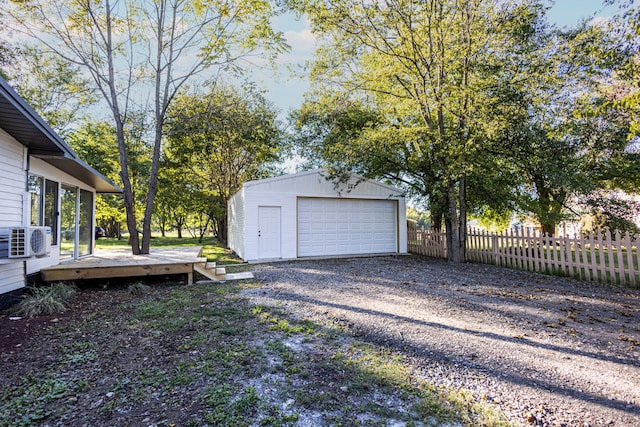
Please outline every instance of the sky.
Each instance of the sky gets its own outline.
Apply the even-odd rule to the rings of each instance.
[[[298,19],[293,15],[289,14],[278,17],[273,23],[277,30],[283,31],[291,47],[290,51],[279,59],[280,69],[275,73],[271,70],[256,70],[246,77],[267,91],[266,95],[280,111],[280,120],[286,119],[288,112],[301,106],[305,92],[309,90],[308,80],[296,77],[287,69],[292,68],[299,71],[306,61],[313,59],[314,46],[314,38],[308,23],[304,18]],[[559,27],[571,28],[584,19],[592,19],[598,17],[611,17],[617,10],[616,6],[603,6],[602,0],[556,0],[548,13],[548,19]]]

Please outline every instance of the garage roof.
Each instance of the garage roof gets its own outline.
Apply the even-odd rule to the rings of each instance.
[[[96,189],[98,193],[117,194],[123,191],[111,181],[81,160],[73,150],[46,123],[15,91],[5,80],[0,77],[0,127],[28,149],[29,155],[41,159]]]

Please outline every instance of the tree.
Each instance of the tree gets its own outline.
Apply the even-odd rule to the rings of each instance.
[[[80,157],[96,170],[119,185],[121,185],[119,158],[118,153],[112,149],[117,145],[115,128],[109,123],[105,122],[92,121],[85,119],[82,123],[70,132],[67,139],[68,143]],[[144,139],[145,115],[141,112],[129,116],[130,122],[127,126],[127,155],[130,160],[128,166],[134,200],[138,209],[142,209],[145,203],[147,191],[152,149]],[[120,196],[106,195],[99,195],[97,200],[96,217],[97,222],[105,228],[108,236],[121,238],[121,230],[125,220],[123,200]]]
[[[50,53],[29,45],[21,45],[14,48],[12,52],[12,60],[5,65],[4,69],[7,74],[8,80],[16,90],[38,114],[42,116],[51,127],[64,138],[69,134],[72,124],[76,123],[87,109],[96,102],[96,94],[88,80],[82,76],[79,67],[73,65],[59,57]]]
[[[118,154],[112,149],[117,143],[113,126],[105,122],[94,122],[86,120],[68,135],[67,141],[77,154],[81,158],[100,173],[120,186],[119,165]],[[121,197],[113,195],[97,195],[96,202],[96,223],[103,227],[107,236],[120,238],[122,226],[125,222],[125,217],[123,201]]]
[[[417,209],[409,206],[407,209],[406,215],[407,219],[416,222],[418,229],[425,229],[430,227],[430,219],[428,214]]]
[[[156,209],[155,216],[161,227],[161,231],[163,236],[167,227],[177,228],[178,238],[184,237],[182,232],[188,221],[188,214],[192,211],[193,199],[198,195],[193,193],[194,183],[194,177],[190,176],[189,169],[170,159],[165,155],[159,179],[158,204],[158,209]]]
[[[529,43],[517,60],[520,68],[532,76],[534,80],[525,80],[515,85],[522,96],[525,114],[515,126],[518,135],[508,147],[514,170],[514,200],[520,211],[533,213],[545,234],[554,235],[556,227],[560,222],[578,214],[575,209],[580,200],[593,199],[593,195],[608,185],[614,175],[622,176],[612,168],[624,154],[628,144],[626,137],[629,126],[629,116],[620,110],[608,110],[602,107],[611,102],[610,85],[614,77],[611,61],[594,60],[594,52],[602,48],[619,60],[627,54],[616,47],[617,42],[608,31],[603,31],[601,27],[584,23],[576,29],[565,32],[556,31],[540,15]]]
[[[112,148],[117,144],[114,127],[110,124],[106,122],[92,121],[85,119],[70,134],[67,140],[71,147],[84,161],[106,177],[117,183],[119,180],[119,163],[118,154]]]
[[[0,44],[0,76],[6,80],[9,78],[6,71],[7,66],[11,63],[10,59],[12,55],[11,50],[8,44],[3,41]]]
[[[638,67],[638,62],[640,58],[640,8],[634,6],[634,0],[604,0],[608,4],[618,4],[620,9],[618,14],[606,23],[606,30],[615,36],[617,49],[611,50],[609,45],[602,46],[594,45],[591,50],[596,52],[599,63],[603,63],[613,68],[617,74],[618,84],[616,96],[607,106],[625,109],[630,116],[631,122],[629,133],[630,138],[640,136],[640,89],[637,84],[640,74]],[[616,53],[621,51],[626,53],[622,61]]]
[[[428,199],[433,227],[440,228],[441,217],[446,225],[450,260],[463,261],[466,215],[487,216],[504,224],[512,212],[532,212],[547,233],[553,236],[556,224],[571,214],[569,205],[606,185],[603,178],[609,174],[608,183],[619,182],[625,177],[623,170],[611,166],[632,165],[624,135],[629,118],[619,110],[604,115],[600,109],[610,97],[602,87],[612,79],[612,64],[625,58],[624,48],[616,47],[612,36],[597,26],[585,25],[568,32],[559,32],[545,20],[545,6],[535,1],[512,2],[494,10],[491,3],[430,1],[416,5],[410,2],[391,2],[330,5],[311,1],[315,27],[324,34],[329,46],[320,51],[313,73],[318,89],[293,116],[297,128],[296,142],[301,154],[318,162],[327,162],[340,171],[350,169],[369,177],[388,179],[405,187],[410,195]],[[594,45],[606,51],[613,59],[601,63],[593,60]]]
[[[276,122],[276,110],[260,93],[249,87],[240,89],[229,86],[213,85],[208,93],[184,93],[177,98],[169,113],[168,128],[167,160],[173,163],[173,168],[182,170],[188,177],[188,188],[183,189],[185,194],[191,194],[200,203],[196,213],[204,213],[212,222],[218,238],[221,242],[226,242],[227,234],[226,220],[228,199],[241,188],[243,182],[264,177],[269,173],[269,167],[281,160],[286,146]],[[201,237],[208,224],[201,226]]]
[[[338,165],[359,169],[368,176],[392,180],[418,195],[430,198],[432,223],[437,225],[442,217],[446,226],[448,259],[454,262],[464,262],[469,179],[480,175],[491,159],[489,146],[507,132],[511,117],[507,107],[515,101],[502,93],[509,82],[504,77],[504,66],[495,59],[497,51],[504,56],[517,41],[516,36],[531,23],[522,20],[520,12],[528,10],[529,5],[507,4],[491,1],[467,0],[462,1],[432,0],[417,3],[403,0],[389,0],[384,2],[308,0],[299,5],[299,9],[309,14],[315,31],[323,35],[326,45],[319,50],[312,75],[321,92],[308,102],[298,118],[298,128],[305,132],[320,128],[306,120],[310,118],[331,119],[336,114],[351,117],[354,111],[374,111],[377,120],[367,122],[353,138],[347,137],[337,144],[324,144],[326,135],[316,133],[316,154],[341,159]],[[323,116],[322,111],[330,111],[330,116]],[[327,95],[327,88],[332,88],[333,94]],[[309,115],[306,109],[316,112]]]
[[[7,80],[8,76],[5,69],[11,62],[12,54],[12,46],[3,38],[0,42],[0,76],[6,80]],[[0,22],[3,28],[6,24],[7,19],[4,14],[0,9]]]
[[[91,77],[95,86],[108,106],[114,121],[116,131],[128,229],[134,254],[148,254],[151,234],[151,220],[158,180],[162,138],[167,112],[176,94],[185,83],[207,70],[212,70],[210,77],[224,68],[240,71],[239,60],[261,48],[270,53],[277,53],[284,48],[283,37],[271,29],[269,22],[274,10],[266,0],[237,1],[231,0],[206,0],[195,2],[184,0],[164,0],[139,2],[123,0],[53,0],[48,2],[28,1],[12,1],[13,8],[8,10],[18,29],[37,39],[62,58],[83,68]],[[148,135],[152,148],[151,166],[142,225],[142,240],[139,239],[134,193],[129,170],[128,142],[126,129],[132,109],[135,105],[134,98],[139,98],[138,111],[148,99],[152,113],[152,128]]]

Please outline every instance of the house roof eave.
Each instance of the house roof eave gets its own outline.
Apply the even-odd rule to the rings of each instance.
[[[77,158],[71,158],[63,156],[37,155],[32,156],[38,158],[65,172],[84,183],[94,188],[98,194],[122,194],[122,189],[91,167]]]

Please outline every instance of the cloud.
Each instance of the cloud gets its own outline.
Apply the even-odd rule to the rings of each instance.
[[[316,47],[316,43],[317,39],[310,29],[305,29],[297,31],[285,31],[284,35],[288,43],[291,47],[291,52],[308,52],[312,55]]]

